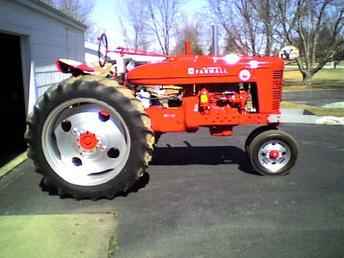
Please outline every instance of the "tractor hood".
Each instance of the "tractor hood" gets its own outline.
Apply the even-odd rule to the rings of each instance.
[[[187,56],[167,57],[164,61],[157,63],[141,65],[128,72],[127,78],[130,83],[146,85],[158,85],[175,84],[180,85],[191,84],[215,83],[244,82],[253,81],[257,70],[284,70],[284,64],[283,60],[277,57],[260,57],[240,56],[232,54],[221,57],[211,56]]]

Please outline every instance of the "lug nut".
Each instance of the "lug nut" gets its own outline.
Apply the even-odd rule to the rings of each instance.
[[[73,128],[72,133],[74,135],[75,135],[79,136],[80,134],[77,128]]]

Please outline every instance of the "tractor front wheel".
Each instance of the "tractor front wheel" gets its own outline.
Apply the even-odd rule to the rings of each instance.
[[[256,171],[262,175],[268,175],[272,176],[285,175],[289,173],[291,168],[293,167],[297,159],[298,153],[298,149],[297,144],[293,137],[288,134],[287,133],[277,129],[273,129],[264,131],[256,135],[251,141],[247,147],[247,151],[251,164],[255,171]]]
[[[268,130],[275,129],[277,128],[270,125],[264,125],[266,126],[261,126],[254,129],[248,136],[245,142],[245,151],[248,152],[248,148],[254,138],[263,132]]]
[[[150,125],[150,119],[144,112],[143,106],[132,94],[130,90],[119,85],[114,81],[99,77],[89,76],[82,76],[66,80],[48,90],[38,101],[34,108],[34,112],[28,120],[28,129],[26,135],[29,147],[29,157],[33,160],[38,172],[42,173],[49,184],[56,188],[59,195],[64,196],[71,196],[77,199],[82,199],[86,198],[97,199],[104,197],[111,198],[120,193],[128,190],[143,173],[151,158],[154,142],[154,138]]]

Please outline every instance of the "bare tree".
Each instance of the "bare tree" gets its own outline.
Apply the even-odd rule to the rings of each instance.
[[[149,20],[148,7],[145,1],[139,0],[126,0],[126,5],[128,16],[127,25],[120,19],[121,26],[123,29],[123,35],[127,44],[131,46],[136,49],[147,49],[150,43],[149,40],[149,27],[147,22],[148,18]],[[128,33],[128,29],[131,33]],[[129,34],[133,36],[131,38]]]
[[[149,0],[144,2],[148,5],[149,21],[149,26],[161,49],[163,53],[167,55],[170,53],[171,41],[172,37],[175,32],[176,24],[179,13],[180,4],[179,0]]]
[[[274,5],[272,0],[250,0],[251,4],[253,7],[256,14],[256,19],[260,25],[264,39],[265,43],[265,47],[264,54],[267,55],[271,55],[274,42],[274,31],[273,31],[276,25],[276,19],[274,11]]]
[[[120,15],[118,18],[121,29],[121,33],[124,41],[125,47],[132,47],[132,40],[128,33],[128,28],[127,24],[124,23],[122,18]]]
[[[273,5],[271,4],[271,0],[240,0],[236,1],[224,0],[208,0],[209,8],[214,17],[216,22],[220,24],[225,31],[227,43],[227,50],[240,52],[246,54],[250,54],[254,55],[262,53],[269,55],[272,53],[272,48],[274,43],[273,32],[273,28],[275,25],[273,11]]]
[[[98,44],[98,39],[101,34],[105,31],[105,29],[96,25],[94,25],[93,22],[91,26],[88,26],[85,37],[86,41]]]
[[[239,43],[247,49],[251,54],[255,55],[261,52],[262,44],[262,40],[259,36],[260,30],[260,25],[253,5],[253,1],[247,0],[240,0],[234,3],[235,10],[238,15],[242,19],[238,19],[237,28],[235,32],[237,36]]]
[[[343,1],[335,0],[277,0],[277,14],[280,25],[279,33],[287,43],[298,46],[300,50],[302,58],[297,58],[297,64],[300,71],[302,73],[304,82],[310,84],[311,77],[324,67],[326,63],[333,61],[340,52],[343,51],[344,43],[343,35],[344,21],[344,5]]]
[[[232,51],[236,51],[244,53],[249,51],[248,46],[243,43],[240,36],[236,33],[236,29],[234,25],[233,19],[230,17],[235,17],[234,12],[234,7],[232,1],[220,0],[208,0],[209,10],[214,17],[215,22],[219,24],[224,30],[226,35],[225,35],[227,42],[227,50]]]
[[[44,1],[68,15],[81,22],[85,24],[88,24],[89,22],[88,18],[94,7],[94,3],[93,1],[71,0],[44,0]]]
[[[189,41],[191,44],[192,52],[199,55],[203,54],[203,51],[200,42],[200,37],[201,26],[199,22],[190,22],[184,21],[182,27],[178,29],[177,34],[176,47],[174,51],[176,53],[182,53],[184,50],[184,45],[185,41]],[[185,17],[184,20],[186,20]]]

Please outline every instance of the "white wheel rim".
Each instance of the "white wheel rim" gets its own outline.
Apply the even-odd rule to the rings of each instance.
[[[284,142],[280,140],[270,140],[263,144],[262,144],[258,151],[258,160],[261,166],[265,168],[270,172],[273,173],[277,173],[286,166],[289,162],[291,158],[291,151],[289,146]]]
[[[131,145],[129,131],[122,117],[114,108],[103,102],[95,99],[78,98],[66,102],[56,107],[49,115],[43,126],[42,139],[42,147],[44,155],[51,168],[63,179],[71,184],[83,186],[93,186],[103,184],[116,177],[122,170],[128,159]],[[95,145],[89,146],[81,139],[85,136],[93,135],[91,138],[96,141]]]

